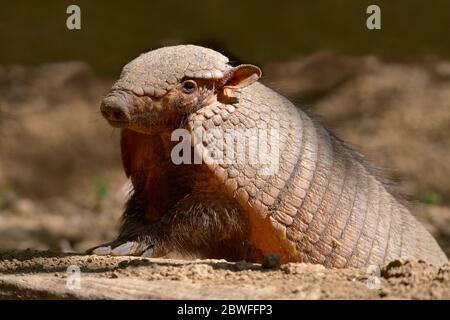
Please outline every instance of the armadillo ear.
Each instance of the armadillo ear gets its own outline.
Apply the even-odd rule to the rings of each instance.
[[[236,67],[232,69],[228,72],[224,78],[225,82],[224,86],[231,89],[236,89],[245,87],[253,83],[258,80],[262,76],[262,72],[260,68],[256,66],[248,64],[244,64]]]
[[[235,91],[248,86],[260,79],[262,72],[260,68],[256,66],[248,64],[244,64],[236,67],[232,69],[227,73],[223,79],[223,86],[222,90],[219,95],[218,100],[224,103],[232,103],[237,101],[237,96]]]

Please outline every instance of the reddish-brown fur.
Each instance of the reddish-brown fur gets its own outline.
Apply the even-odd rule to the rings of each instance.
[[[148,135],[127,129],[122,129],[121,145],[123,166],[127,175],[132,181],[134,188],[133,194],[127,205],[127,209],[123,218],[123,226],[120,237],[126,237],[135,231],[138,225],[154,225],[156,229],[165,230],[164,243],[160,243],[159,251],[161,255],[173,250],[184,252],[195,252],[204,257],[216,258],[225,257],[234,260],[242,259],[245,255],[243,251],[253,252],[250,248],[244,232],[246,228],[245,215],[224,195],[219,186],[215,186],[215,179],[212,173],[201,165],[175,165],[171,162],[170,155],[171,145],[167,144],[170,138],[163,144],[162,139],[167,138],[167,134],[163,132],[158,135]],[[240,219],[231,218],[226,215],[218,216],[207,211],[209,206],[216,207],[217,211],[221,211],[220,207],[240,214],[232,215]],[[216,224],[221,234],[213,232],[209,223],[215,219],[229,219]],[[174,224],[170,221],[177,214],[184,215],[186,224]],[[194,203],[204,207],[201,212],[193,207]],[[186,195],[190,196],[189,202],[183,199]],[[240,241],[240,245],[235,244]]]

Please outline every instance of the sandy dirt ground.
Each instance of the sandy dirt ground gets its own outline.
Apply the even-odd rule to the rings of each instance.
[[[114,239],[126,194],[123,187],[126,182],[120,163],[118,132],[107,125],[98,111],[100,100],[113,81],[97,78],[88,66],[78,61],[30,67],[20,66],[0,66],[0,250],[0,296],[6,298],[266,298],[292,299],[353,298],[383,299],[400,298],[449,298],[449,266],[434,267],[418,261],[396,262],[381,268],[381,289],[368,289],[368,270],[327,270],[320,266],[300,264],[289,264],[275,270],[264,270],[257,265],[219,261],[190,261],[94,257],[77,254],[92,246]],[[450,255],[450,73],[450,62],[428,61],[413,63],[386,62],[374,57],[348,57],[324,52],[288,61],[271,63],[263,67],[263,81],[297,102],[301,102],[320,115],[325,123],[381,167],[406,195],[413,213],[434,235],[445,252]],[[83,290],[73,291],[65,286],[69,264],[81,267]]]
[[[198,260],[192,261],[165,259],[90,256],[74,254],[60,254],[47,251],[8,251],[0,253],[0,298],[81,299],[268,299],[450,299],[450,264],[438,268],[421,261],[394,261],[382,267],[378,277],[362,269],[331,270],[319,265],[291,263],[283,265],[275,269],[263,269],[261,265],[248,263],[244,261],[232,263],[221,260]],[[73,270],[80,271],[79,282],[75,281]]]

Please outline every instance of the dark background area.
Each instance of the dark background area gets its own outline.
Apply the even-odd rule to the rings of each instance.
[[[449,24],[450,2],[445,0],[424,1],[418,0],[351,1],[345,0],[291,1],[259,1],[255,0],[241,1],[232,0],[200,1],[55,1],[35,2],[18,0],[14,1],[2,1],[0,13],[0,63],[37,64],[52,61],[80,60],[92,65],[101,75],[117,75],[122,65],[133,58],[139,53],[165,44],[178,43],[203,43],[223,49],[235,56],[260,64],[270,61],[287,59],[321,50],[331,50],[338,53],[355,54],[375,54],[394,59],[422,59],[436,56],[446,58],[450,57]],[[366,7],[371,4],[378,4],[382,9],[382,31],[369,31],[366,27]],[[67,16],[66,9],[69,4],[79,4],[82,14],[82,30],[69,31],[65,25]]]

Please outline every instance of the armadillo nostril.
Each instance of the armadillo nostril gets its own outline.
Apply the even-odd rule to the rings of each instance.
[[[123,111],[113,111],[111,115],[112,120],[120,121],[125,119],[123,118],[126,118],[126,116]]]
[[[129,113],[128,115],[127,107],[122,105],[119,101],[104,101],[101,105],[101,112],[104,117],[112,124],[119,124],[123,125],[129,122],[130,120]]]

